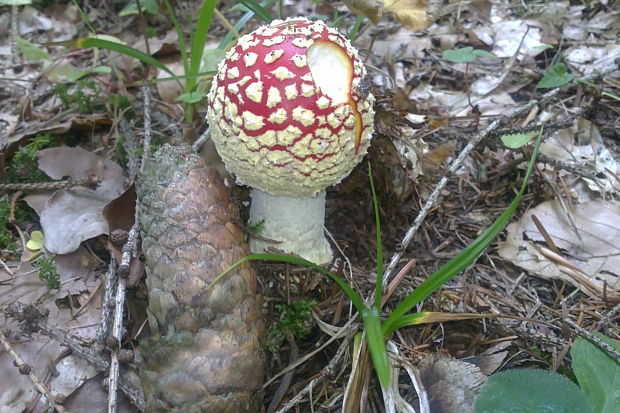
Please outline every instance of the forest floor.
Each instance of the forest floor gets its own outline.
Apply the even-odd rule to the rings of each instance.
[[[526,192],[510,224],[477,261],[420,304],[417,310],[444,314],[435,322],[398,330],[390,340],[401,363],[398,411],[418,410],[423,393],[435,412],[473,411],[473,401],[490,374],[512,368],[537,368],[559,372],[574,380],[569,351],[574,338],[599,333],[620,340],[620,58],[618,1],[469,1],[447,4],[429,28],[413,30],[407,20],[417,9],[385,9],[383,15],[361,20],[342,2],[300,0],[277,2],[269,9],[275,16],[321,18],[346,33],[357,32],[353,42],[365,60],[375,104],[375,133],[367,156],[342,183],[327,189],[326,224],[337,257],[329,268],[347,280],[362,297],[372,297],[377,272],[377,238],[367,165],[371,167],[380,213],[383,253],[391,295],[383,309],[387,316],[412,290],[471,243],[507,208],[522,184],[535,137],[542,129],[543,139],[537,164]],[[198,103],[195,123],[186,125],[176,82],[156,82],[146,98],[140,80],[166,76],[126,56],[102,50],[73,48],[72,40],[94,32],[111,36],[145,51],[139,15],[119,13],[124,4],[94,1],[80,12],[76,6],[51,2],[13,8],[20,40],[11,41],[11,6],[0,6],[0,165],[4,186],[0,186],[0,308],[34,304],[46,312],[48,327],[70,342],[87,343],[98,337],[108,264],[121,254],[108,244],[108,219],[132,220],[130,201],[117,199],[129,185],[136,155],[141,153],[146,100],[153,134],[152,150],[168,142],[193,141],[207,132],[205,103]],[[354,352],[354,334],[362,329],[346,296],[335,284],[315,270],[268,262],[256,262],[267,330],[264,411],[340,412],[344,401],[354,411],[382,412],[387,409],[370,364]],[[2,341],[17,353],[69,412],[105,411],[108,403],[102,375],[91,362],[67,351],[57,336],[28,331],[1,312]],[[0,352],[0,412],[44,411],[46,404],[28,375],[21,375],[8,353]],[[163,10],[146,16],[150,53],[177,73],[182,69],[176,31]],[[126,348],[135,348],[144,329],[147,295],[139,262],[132,271],[126,298]],[[209,34],[207,59],[217,59],[216,47],[247,11],[221,0]],[[182,1],[174,11],[184,27],[191,27],[200,3]],[[249,189],[238,186],[231,191],[244,221],[248,218]],[[138,411],[120,392],[118,412]],[[264,23],[254,16],[239,31],[245,34]],[[92,174],[100,178],[96,191],[83,184]],[[69,196],[59,181],[82,188]],[[348,4],[381,6],[382,2],[352,1]],[[450,322],[450,314],[471,314]],[[209,144],[201,152],[208,158]]]

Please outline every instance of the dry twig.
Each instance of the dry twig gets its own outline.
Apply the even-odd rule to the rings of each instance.
[[[28,376],[38,392],[60,413],[68,413],[63,406],[55,402],[55,401],[46,385],[36,376],[32,370],[30,365],[26,364],[20,356],[15,352],[2,331],[0,331],[0,341],[9,355],[10,355],[14,362],[20,373]]]

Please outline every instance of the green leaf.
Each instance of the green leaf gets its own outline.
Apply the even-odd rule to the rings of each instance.
[[[536,46],[531,49],[538,51],[542,51],[553,48],[554,47],[548,44],[541,44],[543,45]]]
[[[176,75],[163,64],[153,57],[139,50],[121,43],[116,42],[99,38],[82,38],[77,40],[77,46],[83,48],[93,47],[105,49],[117,52],[137,59],[147,64],[162,70],[174,77]]]
[[[15,41],[20,51],[25,59],[29,61],[35,62],[47,60],[51,60],[49,54],[43,49],[39,46],[24,39],[20,37],[16,37]]]
[[[476,413],[499,413],[503,412],[536,413],[591,413],[592,409],[588,404],[584,392],[575,384],[561,375],[544,370],[524,369],[515,369],[492,375],[484,386],[480,395],[476,400],[474,409]]]
[[[156,0],[139,0],[142,11],[148,13],[156,15],[159,11],[159,7]],[[137,5],[136,0],[129,0],[125,7],[118,13],[119,17],[124,17],[130,15],[134,15],[139,13]]]
[[[383,268],[382,243],[380,220],[378,202],[372,176],[372,171],[370,161],[368,164],[368,172],[371,190],[374,211],[375,215],[376,237],[376,243],[377,247],[376,252],[376,273],[377,273],[375,285],[374,303],[373,304],[375,309],[380,310],[382,298]]]
[[[235,23],[234,28],[237,33],[241,31],[245,26],[249,20],[253,17],[255,13],[252,10],[248,11]],[[222,39],[218,46],[218,50],[219,49],[225,50],[229,44],[233,39],[236,35],[230,30],[227,35]],[[275,2],[277,0],[268,0],[262,3],[261,3],[263,7],[268,6]],[[238,3],[231,7],[231,10],[238,6],[241,6],[241,8],[246,8],[242,5]]]
[[[201,71],[205,72],[214,71],[216,72],[219,64],[224,58],[226,54],[224,50],[218,48],[214,49],[205,50],[202,58],[202,62]]]
[[[205,47],[207,36],[211,23],[213,12],[218,0],[205,0],[200,10],[195,29],[191,34],[190,45],[191,48],[189,70],[185,75],[195,75],[199,72]],[[186,92],[193,92],[198,79],[189,77],[186,82]]]
[[[504,135],[500,138],[503,144],[507,147],[512,149],[516,149],[521,147],[527,144],[533,137],[537,135],[537,132],[530,132],[528,133],[519,133]]]
[[[365,310],[361,312],[366,332],[366,339],[375,370],[379,379],[380,384],[383,389],[388,389],[390,381],[390,373],[389,362],[385,343],[385,339],[382,330],[380,316],[380,312],[375,308]]]
[[[70,82],[74,82],[88,75],[93,74],[108,74],[112,71],[110,67],[106,66],[98,66],[88,69],[79,69],[74,71],[68,75],[66,80]]]
[[[180,95],[177,99],[179,101],[192,104],[201,101],[206,95],[207,94],[201,91],[195,91],[193,92],[187,92]]]
[[[433,274],[423,282],[394,309],[392,313],[383,324],[383,330],[386,335],[392,333],[401,323],[400,318],[404,315],[420,302],[474,262],[482,254],[505,227],[515,212],[526,189],[535,164],[542,137],[542,130],[541,130],[528,166],[524,181],[516,197],[502,214],[496,219],[492,225],[488,228],[475,240],[460,253],[441,267],[438,271]]]
[[[474,51],[473,47],[465,47],[458,49],[446,50],[442,52],[442,57],[445,59],[455,63],[467,63],[472,62],[476,60],[476,55],[472,52]]]
[[[273,254],[252,254],[243,258],[238,261],[225,271],[217,276],[207,287],[208,289],[214,286],[220,279],[240,265],[246,262],[255,260],[270,261],[285,262],[301,266],[304,266],[312,268],[331,278],[345,293],[349,298],[357,311],[361,314],[368,309],[365,305],[361,297],[344,280],[322,267],[305,259],[292,256]]]
[[[620,364],[606,353],[590,342],[583,338],[578,338],[573,345],[570,352],[572,359],[572,367],[575,374],[590,403],[593,407],[595,413],[616,413],[620,412]],[[601,334],[596,333],[596,337],[613,347],[616,351],[620,351],[620,343],[617,342]]]
[[[30,234],[31,238],[27,243],[26,246],[29,250],[36,251],[41,250],[44,244],[44,236],[42,232],[40,231],[34,231]]]
[[[476,49],[472,53],[478,57],[485,57],[493,59],[500,59],[492,53],[484,50]]]
[[[541,80],[535,88],[554,88],[559,87],[571,82],[573,80],[573,76],[569,73],[567,67],[562,63],[557,63],[549,67],[547,71]]]
[[[271,23],[275,18],[264,8],[257,2],[253,0],[241,0],[238,2],[242,4],[246,7],[253,12],[267,23]]]

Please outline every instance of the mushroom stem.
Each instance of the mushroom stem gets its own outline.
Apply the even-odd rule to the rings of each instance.
[[[268,252],[273,249],[295,254],[317,264],[325,264],[331,262],[332,254],[329,244],[324,235],[325,203],[325,190],[313,197],[296,197],[271,195],[258,189],[253,189],[250,213],[250,222],[254,224],[263,222],[262,229],[259,235],[282,242],[276,244],[254,238],[250,242],[251,251],[255,253]]]

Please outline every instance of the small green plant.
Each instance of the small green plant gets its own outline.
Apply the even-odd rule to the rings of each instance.
[[[515,369],[495,374],[489,378],[475,404],[475,413],[507,412],[517,411],[526,413],[530,412],[569,413],[620,413],[620,364],[601,349],[583,338],[578,338],[571,348],[572,367],[580,387],[562,375],[544,370]],[[620,344],[601,334],[595,334],[598,338],[620,352]]]
[[[85,114],[92,113],[104,106],[95,99],[100,95],[101,91],[97,84],[93,80],[88,78],[79,80],[76,91],[70,92],[71,84],[65,83],[56,84],[54,89],[62,104],[65,109],[75,108],[79,112]]]
[[[42,149],[52,146],[56,143],[56,136],[49,134],[41,134],[33,138],[31,142],[23,146],[14,154],[7,172],[7,182],[14,183],[28,183],[49,181],[50,179],[47,175],[38,168],[38,163],[37,152]]]
[[[308,299],[294,300],[289,304],[276,304],[276,310],[281,314],[278,328],[283,331],[288,330],[296,338],[304,338],[308,333],[309,322],[311,319],[311,310],[314,305],[316,305],[316,301]]]
[[[345,293],[361,316],[366,334],[366,341],[375,370],[382,388],[386,389],[390,381],[390,371],[385,340],[399,328],[431,322],[438,319],[435,312],[408,313],[418,304],[443,285],[476,261],[505,227],[515,212],[524,194],[533,170],[542,138],[541,129],[534,148],[523,183],[515,198],[489,228],[454,258],[450,260],[423,282],[397,306],[385,320],[381,320],[381,312],[383,273],[383,263],[381,234],[378,203],[369,165],[370,184],[375,215],[377,255],[376,260],[376,282],[373,303],[367,306],[360,295],[345,281],[333,273],[318,265],[302,258],[272,254],[252,254],[240,260],[213,280],[208,288],[214,285],[229,272],[243,263],[253,260],[260,260],[286,262],[315,269],[333,280]]]
[[[548,67],[545,74],[536,87],[537,89],[546,88],[556,88],[564,85],[570,83],[574,79],[572,74],[569,73],[567,68],[565,64],[561,63],[555,63]]]
[[[44,257],[46,256],[40,258],[36,261],[37,273],[39,277],[42,281],[46,283],[49,289],[56,289],[60,287],[60,276],[57,271],[56,265],[51,257]]]
[[[17,249],[17,245],[14,237],[8,226],[9,224],[10,204],[10,200],[4,200],[0,202],[0,249],[4,252],[8,253],[9,256],[14,258],[14,255]]]
[[[524,133],[519,133],[503,135],[500,138],[503,144],[507,147],[511,149],[517,149],[522,147],[532,140],[531,139],[537,135],[537,132],[526,132]]]
[[[475,61],[479,57],[486,57],[494,59],[498,59],[496,56],[489,52],[484,50],[476,49],[472,47],[464,47],[464,48],[445,50],[441,53],[443,58],[454,63],[470,63]]]
[[[135,58],[146,64],[159,69],[169,74],[171,78],[159,79],[159,81],[175,80],[179,82],[183,91],[178,99],[184,103],[184,114],[186,123],[190,123],[194,120],[195,105],[206,96],[206,86],[201,81],[203,76],[215,73],[213,62],[204,62],[206,40],[217,0],[205,0],[198,14],[196,24],[190,34],[189,45],[189,54],[187,51],[184,27],[179,23],[169,0],[162,0],[177,31],[182,62],[184,66],[184,76],[177,76],[160,61],[150,55],[129,46],[110,36],[96,36],[77,39],[76,43],[77,47],[84,48],[92,47],[110,50]],[[234,27],[237,32],[241,29],[254,14],[269,22],[274,19],[260,4],[253,0],[242,0],[239,5],[249,11],[240,19]],[[222,52],[235,34],[229,33],[222,41],[218,48]],[[143,0],[140,4],[145,7],[144,11],[153,12],[156,4],[151,7],[148,0]],[[138,8],[125,10],[125,14],[135,14]],[[212,53],[207,59],[217,56],[223,57],[223,53]],[[276,0],[271,0],[264,3],[269,5]]]
[[[264,219],[257,222],[248,222],[248,230],[253,233],[255,234],[259,234],[263,231],[265,222],[265,220]]]
[[[277,351],[285,340],[287,331],[296,339],[302,339],[306,337],[311,329],[311,308],[316,305],[316,301],[308,299],[294,300],[290,304],[280,303],[275,305],[275,310],[280,313],[279,322],[268,329],[268,336],[267,340],[269,349],[273,352]]]

